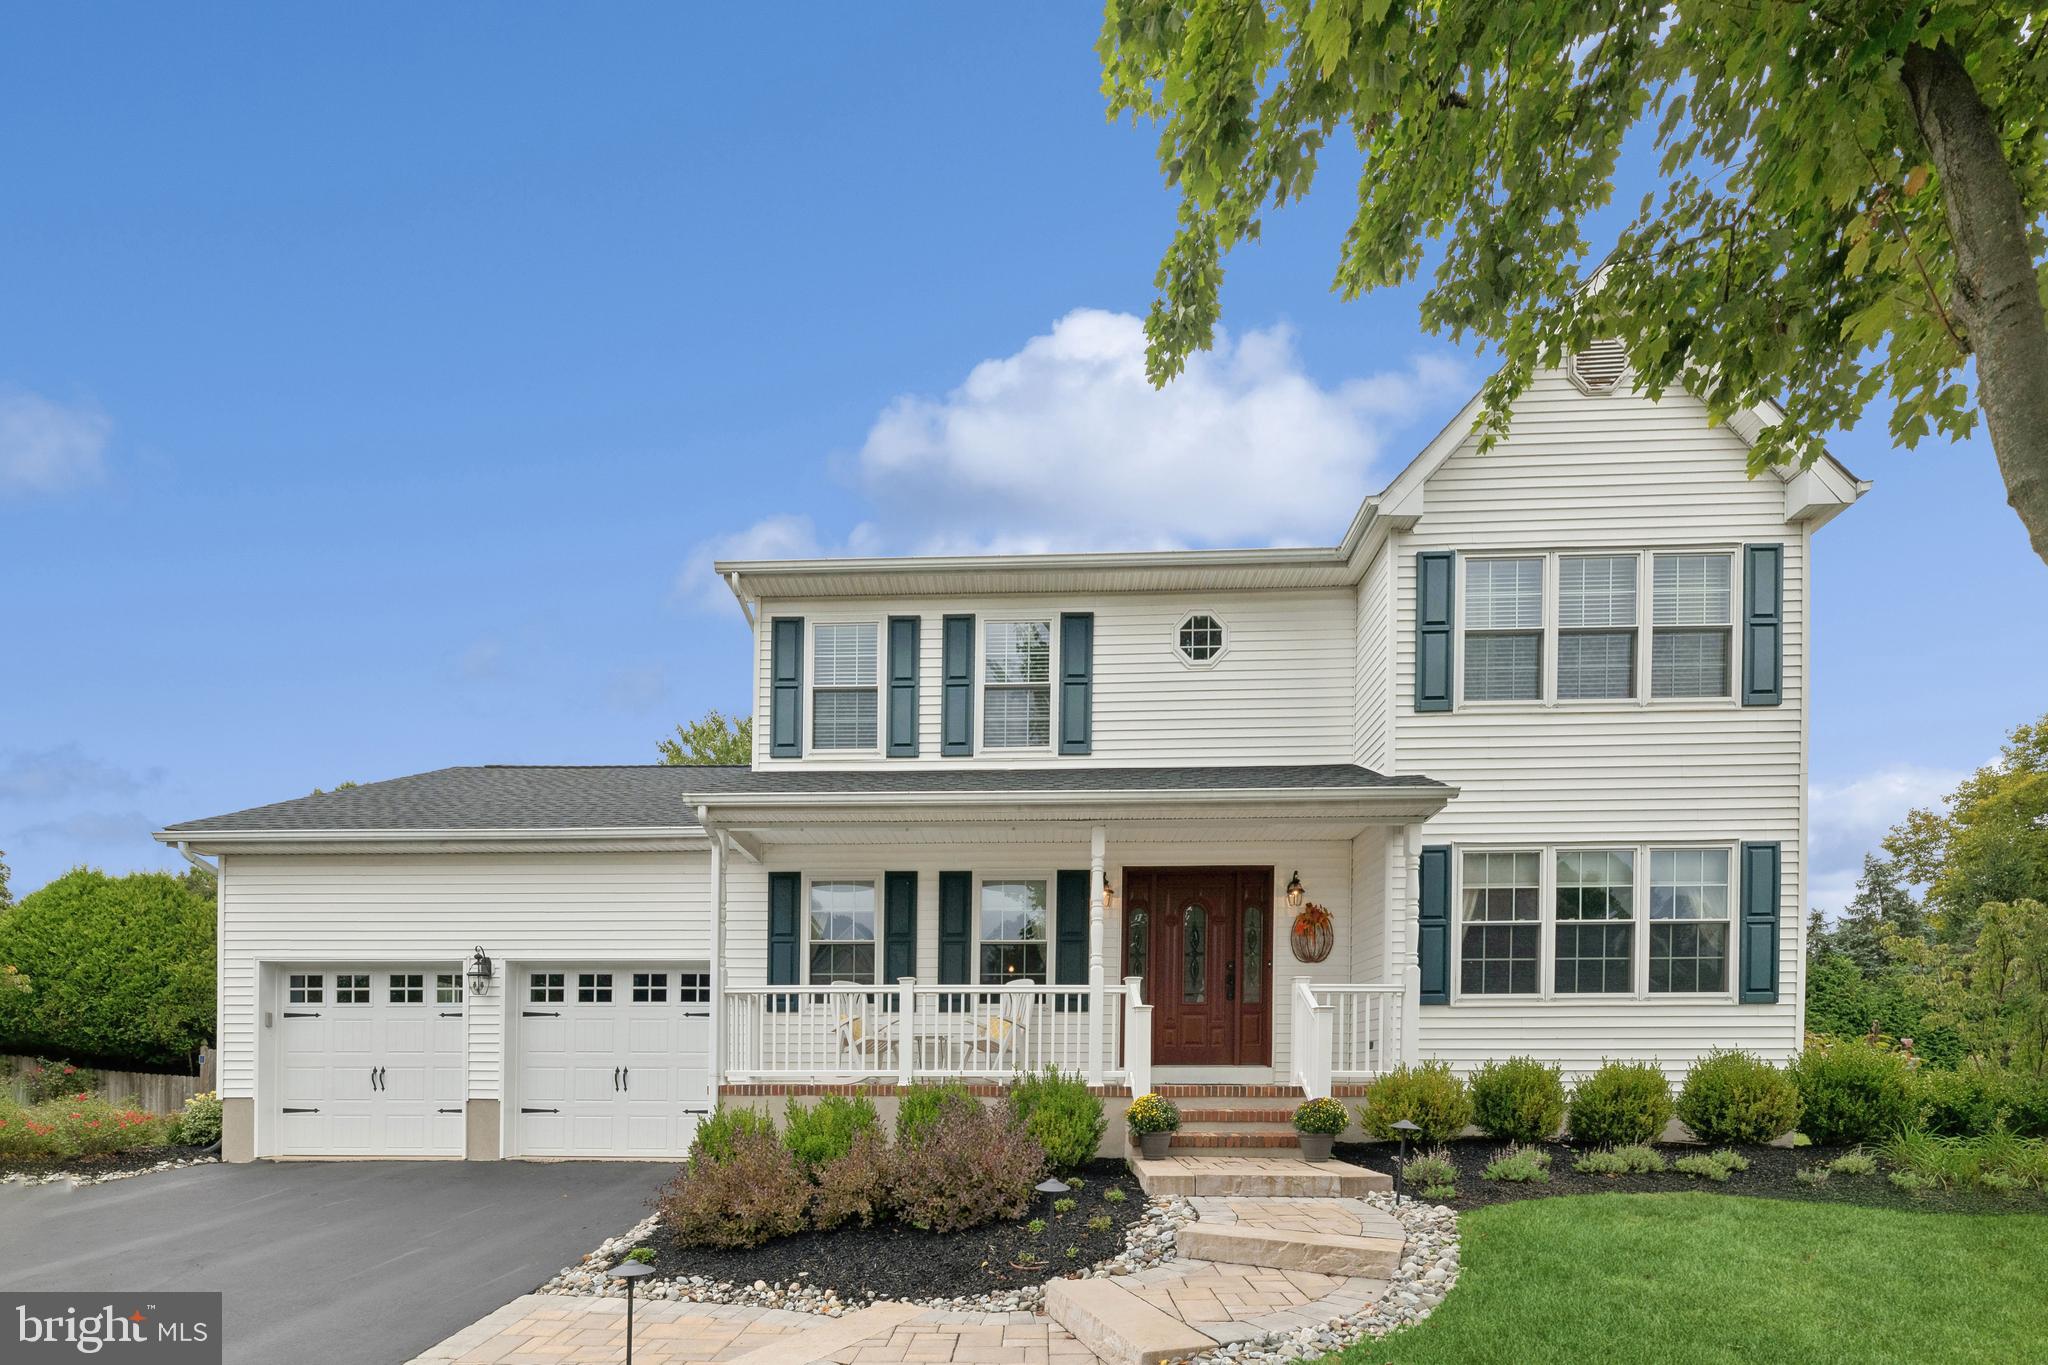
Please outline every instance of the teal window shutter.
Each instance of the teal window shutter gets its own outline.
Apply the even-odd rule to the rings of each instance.
[[[1092,649],[1094,617],[1092,613],[1061,613],[1060,620],[1060,721],[1059,753],[1071,755],[1088,755],[1092,749]]]
[[[883,954],[882,980],[889,985],[916,974],[917,910],[917,873],[913,871],[890,871],[884,873],[882,950]],[[888,1009],[899,1009],[897,994],[886,996]]]
[[[1776,706],[1782,703],[1783,643],[1783,570],[1784,548],[1782,543],[1745,544],[1743,552],[1743,706]]]
[[[1448,1004],[1450,967],[1450,882],[1452,849],[1448,846],[1427,846],[1421,849],[1417,925],[1417,951],[1420,970],[1419,1004]]]
[[[947,615],[942,622],[942,754],[946,756],[968,756],[973,754],[975,619],[972,615]]]
[[[938,981],[942,984],[965,984],[971,981],[972,937],[972,873],[962,871],[943,871],[939,873],[938,938]],[[940,997],[941,1012],[955,1012],[966,1009],[968,998],[965,994]]]
[[[796,984],[800,983],[800,913],[801,873],[785,871],[768,873],[768,932],[767,985]],[[789,1012],[796,1008],[796,996],[770,996],[769,1009],[773,1012]]]
[[[1739,952],[1740,1001],[1744,1003],[1776,1003],[1779,999],[1779,925],[1781,890],[1781,844],[1771,843],[1746,843],[1741,846],[1741,918]]]
[[[1084,985],[1088,983],[1089,870],[1059,870],[1056,881],[1053,970],[1053,983],[1061,985]],[[1055,997],[1056,1012],[1087,1010],[1087,995],[1078,993]]]
[[[778,617],[771,620],[771,714],[770,721],[771,755],[775,757],[800,757],[802,753],[802,712],[804,619],[799,617]]]
[[[914,757],[919,754],[918,707],[920,617],[889,617],[887,655],[887,754],[892,757]]]
[[[1455,553],[1447,552],[1418,552],[1416,562],[1416,642],[1414,711],[1420,712],[1451,711],[1453,703],[1454,642],[1453,638]]]

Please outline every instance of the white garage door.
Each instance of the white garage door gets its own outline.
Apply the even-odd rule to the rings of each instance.
[[[517,1080],[514,1153],[526,1156],[639,1157],[678,1158],[686,1154],[698,1122],[712,1107],[710,978],[705,966],[630,963],[613,966],[534,966],[518,971]]]
[[[463,975],[451,964],[376,966],[343,964],[286,968],[280,976],[277,1033],[279,1056],[275,1135],[278,1155],[461,1156],[464,1150],[465,1046]]]

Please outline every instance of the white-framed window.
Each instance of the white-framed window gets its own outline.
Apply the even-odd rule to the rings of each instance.
[[[668,998],[668,974],[664,972],[637,972],[632,974],[631,999],[633,1003],[666,1003]]]
[[[1631,993],[1633,980],[1636,856],[1633,848],[1558,850],[1555,856],[1555,924],[1553,936],[1553,989],[1557,994]]]
[[[812,625],[813,649],[812,684],[812,745],[817,750],[875,750],[879,744],[878,713],[879,625],[872,621],[819,622]]]
[[[577,1003],[611,1003],[613,998],[613,975],[608,972],[587,972],[578,974]]]
[[[1460,993],[1467,995],[1531,995],[1540,993],[1541,915],[1541,851],[1528,849],[1465,851],[1462,861],[1460,960]]]
[[[1051,680],[1052,676],[1053,630],[1050,619],[988,621],[984,627],[982,704],[984,749],[1049,748],[1052,736]]]
[[[1050,878],[985,879],[980,886],[978,983],[991,986],[1027,980],[1043,985],[1050,983],[1048,951]]]
[[[693,973],[686,972],[677,974],[677,999],[683,1003],[708,1003],[710,999],[710,976],[709,972]]]
[[[370,1004],[370,977],[368,973],[337,974],[335,981],[335,1004]]]
[[[438,973],[435,978],[436,1004],[461,1004],[464,998],[464,976],[460,973]]]
[[[1541,556],[1502,558],[1470,557],[1465,562],[1464,698],[1469,701],[1508,701],[1539,700],[1542,696],[1542,650],[1544,630],[1543,580],[1544,562]]]
[[[1655,553],[1652,577],[1651,695],[1655,698],[1722,698],[1730,695],[1733,675],[1733,637],[1732,624],[1733,554],[1725,552]]]
[[[876,949],[878,912],[876,879],[818,878],[810,881],[807,901],[808,984],[821,985],[844,982],[864,984],[876,982],[878,966]]]
[[[1556,696],[1558,700],[1630,699],[1635,695],[1637,600],[1637,556],[1630,554],[1559,556],[1558,631],[1556,662]]]
[[[415,1004],[424,1003],[424,975],[419,973],[393,973],[388,975],[389,1001],[394,1004]]]
[[[1653,993],[1726,993],[1730,979],[1730,885],[1731,853],[1726,847],[1653,849],[1650,859],[1648,954],[1648,990]]]
[[[320,974],[289,974],[288,979],[288,1004],[324,1004],[324,976]]]
[[[1227,645],[1227,632],[1222,620],[1212,612],[1202,611],[1188,614],[1182,618],[1175,634],[1175,651],[1182,662],[1191,666],[1202,667],[1214,664],[1222,655]]]
[[[565,974],[560,972],[544,973],[529,973],[529,1003],[562,1003],[565,998]]]

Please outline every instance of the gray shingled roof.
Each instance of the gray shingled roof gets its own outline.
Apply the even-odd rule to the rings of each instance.
[[[172,825],[165,834],[413,830],[694,828],[694,802],[755,795],[882,796],[916,793],[1000,794],[1008,792],[1071,792],[1075,793],[1257,790],[1346,791],[1397,788],[1438,788],[1443,785],[1419,776],[1386,777],[1353,764],[1116,768],[1066,766],[1021,769],[927,767],[842,771],[756,771],[745,767],[601,766],[496,766],[448,768]]]

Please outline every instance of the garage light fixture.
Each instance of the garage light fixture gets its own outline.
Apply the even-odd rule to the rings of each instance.
[[[481,946],[477,946],[473,953],[467,976],[469,993],[473,997],[487,996],[493,977],[493,970],[491,958]]]

